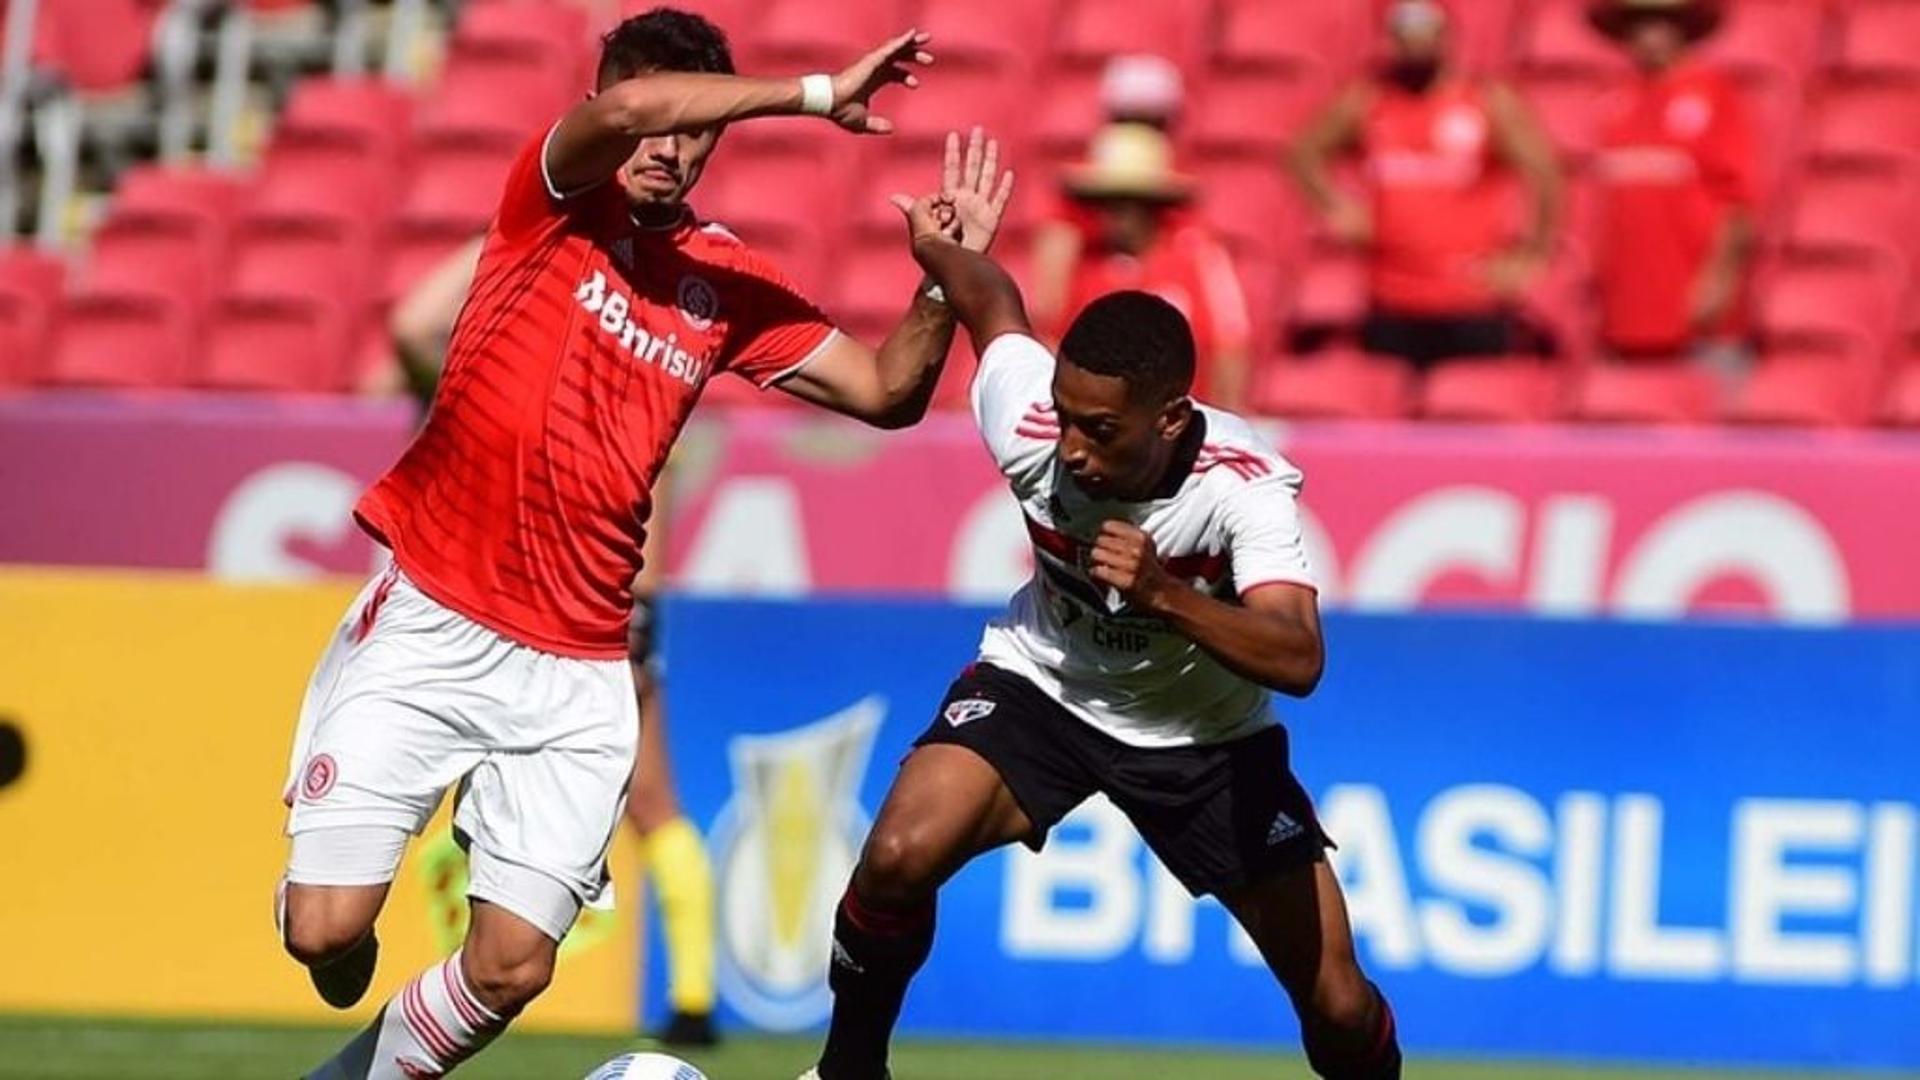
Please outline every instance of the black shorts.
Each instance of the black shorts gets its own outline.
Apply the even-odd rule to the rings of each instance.
[[[914,745],[949,744],[970,748],[994,767],[1035,828],[1026,843],[1038,851],[1049,830],[1090,795],[1102,792],[1127,815],[1151,849],[1192,894],[1217,893],[1319,861],[1331,843],[1322,830],[1310,798],[1290,770],[1288,737],[1278,725],[1233,741],[1203,746],[1145,749],[1124,744],[1073,715],[1028,680],[984,663],[973,665],[954,682],[935,719]]]
[[[1512,314],[1500,311],[1443,316],[1414,315],[1376,309],[1367,316],[1361,331],[1362,346],[1367,352],[1401,357],[1423,371],[1442,361],[1460,357],[1501,357],[1519,350],[1520,337]]]

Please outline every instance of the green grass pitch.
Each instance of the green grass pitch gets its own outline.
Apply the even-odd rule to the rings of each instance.
[[[0,1080],[289,1080],[325,1058],[348,1034],[343,1029],[0,1017]],[[902,1080],[1140,1080],[1161,1076],[1197,1080],[1292,1080],[1310,1076],[1298,1058],[1291,1055],[1055,1045],[909,1041],[895,1050],[895,1074]],[[466,1080],[577,1080],[602,1060],[640,1046],[632,1039],[568,1037],[512,1033],[456,1074]],[[1408,1065],[1408,1080],[1842,1080],[1803,1073],[1553,1067],[1531,1064],[1478,1065],[1415,1060]],[[686,1055],[716,1080],[791,1080],[810,1063],[814,1040],[738,1037],[716,1052]],[[1876,1080],[1916,1080],[1920,1077],[1875,1074]]]

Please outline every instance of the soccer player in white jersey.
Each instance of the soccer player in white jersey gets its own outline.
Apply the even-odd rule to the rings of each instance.
[[[915,255],[971,334],[981,359],[971,398],[984,439],[1019,503],[1035,546],[1035,574],[985,632],[977,661],[963,673],[899,770],[835,918],[832,1024],[816,1071],[819,1080],[880,1080],[887,1075],[888,1043],[910,980],[931,951],[936,890],[970,858],[1016,840],[1038,849],[1050,828],[1090,795],[1103,793],[1125,812],[1166,867],[1195,895],[1216,894],[1250,935],[1299,1014],[1307,1057],[1318,1076],[1347,1080],[1399,1078],[1402,1060],[1388,1003],[1358,967],[1342,895],[1311,800],[1290,771],[1288,738],[1269,707],[1270,690],[1298,697],[1312,692],[1323,671],[1323,639],[1295,503],[1302,475],[1239,417],[1192,401],[1194,346],[1186,319],[1169,303],[1142,292],[1119,292],[1091,304],[1066,332],[1057,358],[1031,336],[1018,288],[995,263],[943,235],[941,201],[900,202],[913,225]]]

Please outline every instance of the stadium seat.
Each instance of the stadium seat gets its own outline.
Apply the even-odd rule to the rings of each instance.
[[[1812,73],[1825,38],[1825,13],[1819,4],[1796,0],[1745,0],[1730,6],[1722,25],[1701,51],[1703,57],[1740,77],[1784,78],[1798,85]]]
[[[1897,84],[1861,83],[1834,83],[1822,94],[1814,111],[1810,150],[1816,158],[1831,161],[1890,161],[1899,165],[1910,165],[1920,153],[1920,88]]]
[[[1920,364],[1909,364],[1895,372],[1880,410],[1879,420],[1892,426],[1920,429]]]
[[[1774,347],[1799,347],[1880,356],[1890,343],[1904,286],[1903,267],[1879,260],[1790,260],[1767,277],[1758,320],[1767,341]]]
[[[372,290],[372,252],[366,232],[330,222],[250,216],[237,227],[229,261],[229,274],[222,298],[251,300],[314,299],[334,302],[344,311],[357,314],[369,300]]]
[[[223,249],[223,235],[200,218],[151,214],[138,210],[116,212],[94,235],[82,286],[89,294],[158,297],[180,305],[195,322],[203,314],[214,289]]]
[[[25,247],[6,248],[0,246],[0,291],[29,296],[43,303],[52,303],[58,298],[66,278],[66,264],[57,257]]]
[[[1523,68],[1533,72],[1575,73],[1604,78],[1627,71],[1628,60],[1587,24],[1585,17],[1586,0],[1538,0],[1521,30],[1520,59]]]
[[[1354,332],[1363,318],[1368,301],[1367,273],[1363,260],[1354,255],[1317,256],[1302,269],[1288,321],[1296,333],[1304,331],[1330,331],[1344,334]]]
[[[191,323],[185,310],[160,298],[127,296],[82,296],[69,297],[62,305],[50,360],[40,374],[42,381],[52,385],[138,388],[179,385],[185,377],[192,343]]]
[[[1908,0],[1858,0],[1843,12],[1835,63],[1837,69],[1851,76],[1888,76],[1907,79],[1920,79],[1920,8]]]
[[[896,4],[887,0],[865,3],[818,3],[811,0],[772,0],[762,9],[757,26],[757,50],[761,63],[784,69],[788,68],[836,71],[907,25],[900,22]]]
[[[576,74],[581,70],[588,40],[587,10],[583,5],[532,0],[487,0],[464,5],[450,43],[455,56],[507,58],[551,65]]]
[[[1765,357],[1751,374],[1724,416],[1730,421],[1747,424],[1822,427],[1854,426],[1868,419],[1872,366],[1832,356],[1780,355]]]
[[[197,385],[226,389],[321,392],[340,389],[346,353],[348,321],[336,303],[317,299],[230,299],[219,305],[212,317],[194,380]]]
[[[1198,158],[1255,157],[1270,167],[1312,114],[1335,93],[1332,84],[1311,68],[1297,71],[1237,71],[1217,73],[1209,79],[1188,126],[1192,129],[1191,144]]]
[[[126,89],[139,79],[147,64],[156,10],[136,0],[63,0],[40,4],[35,28],[34,65],[57,73],[65,83],[85,93],[109,93]]]
[[[1712,419],[1718,388],[1714,376],[1679,359],[1672,362],[1598,365],[1590,368],[1576,384],[1572,414],[1575,419],[1590,422],[1654,424],[1700,424]]]
[[[137,211],[157,215],[185,214],[226,225],[245,200],[250,179],[227,171],[193,166],[142,164],[132,167],[122,174],[113,192],[114,211]]]
[[[1241,258],[1265,258],[1288,266],[1300,260],[1306,239],[1304,208],[1285,176],[1269,162],[1232,161],[1207,163],[1201,165],[1198,208],[1204,220],[1220,235]]]
[[[1467,71],[1497,75],[1505,73],[1509,65],[1520,17],[1530,0],[1472,0],[1468,3],[1456,5],[1454,12],[1458,23],[1455,33],[1456,48]]]
[[[1217,73],[1230,71],[1304,75],[1324,80],[1342,77],[1355,70],[1372,29],[1359,5],[1318,0],[1229,0],[1223,6],[1220,29],[1212,58]]]
[[[1561,155],[1577,167],[1589,159],[1598,147],[1602,127],[1610,100],[1605,79],[1589,73],[1549,72],[1523,74],[1519,83],[1520,92]]]
[[[1212,5],[1185,0],[1067,0],[1053,52],[1059,62],[1084,69],[1097,69],[1114,56],[1129,54],[1153,54],[1164,56],[1189,73],[1198,69]]]
[[[398,228],[381,261],[381,282],[377,301],[384,306],[389,306],[403,296],[409,289],[462,245],[477,235],[475,231],[464,229],[449,229],[431,225]]]
[[[755,248],[778,254],[781,268],[805,285],[818,282],[828,239],[845,226],[843,178],[831,159],[795,153],[769,153],[710,172],[695,193],[694,205],[704,218],[721,223]],[[769,191],[781,192],[779,198],[768,198]]]
[[[411,131],[413,98],[394,83],[372,78],[308,78],[297,83],[275,127],[275,141],[285,144],[320,144],[351,147],[363,154],[388,160],[403,158]]]
[[[1336,352],[1272,364],[1256,376],[1253,397],[1256,413],[1293,418],[1364,419],[1391,419],[1406,416],[1411,398],[1412,377],[1405,365],[1393,360],[1345,352]]]
[[[1040,66],[1058,14],[1059,0],[926,0],[914,23],[933,36],[942,73],[958,68],[986,68],[1011,74],[1035,72]]]
[[[477,145],[499,150],[513,150],[545,131],[576,100],[581,86],[574,72],[517,59],[482,56],[456,56],[418,113],[416,145]]]
[[[896,325],[914,295],[922,273],[902,243],[865,243],[835,259],[834,280],[828,294],[831,298],[828,308],[844,328],[862,340],[879,341]]]
[[[401,229],[435,229],[450,233],[477,233],[487,225],[499,206],[503,184],[512,162],[512,154],[484,147],[424,147],[401,199],[397,226]]]
[[[1039,155],[1057,160],[1076,159],[1084,155],[1089,140],[1102,124],[1104,116],[1100,101],[1100,77],[1098,71],[1049,69],[1041,83],[1038,103],[1028,129],[1028,145]]]
[[[399,193],[400,171],[396,160],[329,141],[278,141],[268,151],[247,209],[251,211],[361,223],[380,228],[393,213]]]
[[[1813,169],[1803,177],[1789,223],[1788,240],[1795,251],[1807,253],[1850,254],[1888,252],[1910,262],[1920,245],[1913,229],[1920,223],[1920,174],[1901,171],[1859,170],[1838,171]]]
[[[0,386],[25,384],[36,380],[44,366],[66,276],[66,263],[49,255],[25,248],[0,248]]]
[[[1534,358],[1510,358],[1460,359],[1442,364],[1428,374],[1421,389],[1420,412],[1426,419],[1469,422],[1541,422],[1553,419],[1560,413],[1564,378],[1559,370]]]
[[[939,78],[928,78],[918,89],[881,102],[880,114],[892,120],[896,128],[887,141],[890,150],[931,154],[941,146],[948,131],[966,132],[977,124],[1002,139],[1010,152],[1017,142],[1021,97],[1029,91],[1024,81],[990,70],[943,72]]]

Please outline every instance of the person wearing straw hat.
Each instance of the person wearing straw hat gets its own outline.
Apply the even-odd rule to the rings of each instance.
[[[1596,172],[1599,202],[1593,246],[1602,346],[1617,357],[1668,357],[1706,348],[1724,358],[1732,355],[1722,346],[1742,337],[1744,280],[1754,245],[1754,223],[1761,196],[1758,160],[1746,104],[1731,78],[1694,58],[1695,47],[1719,28],[1723,9],[1712,0],[1594,0],[1588,10],[1590,24],[1626,52],[1634,67],[1601,124]]]
[[[1362,345],[1370,352],[1400,356],[1422,370],[1453,357],[1519,352],[1523,336],[1513,310],[1551,258],[1559,223],[1562,183],[1554,152],[1531,111],[1514,91],[1500,82],[1473,78],[1460,71],[1454,54],[1455,14],[1443,0],[1388,0],[1381,9],[1385,54],[1375,73],[1352,84],[1305,127],[1289,150],[1287,165],[1332,236],[1368,252],[1371,308],[1361,331]],[[1344,152],[1362,158],[1365,198],[1345,190],[1333,179],[1332,160]],[[1515,181],[1525,193],[1525,221],[1514,197]]]
[[[1090,224],[1067,266],[1061,308],[1036,310],[1036,319],[1054,336],[1079,312],[1100,296],[1126,289],[1150,292],[1175,305],[1192,323],[1198,359],[1197,394],[1228,409],[1239,407],[1244,393],[1250,333],[1247,305],[1232,258],[1220,241],[1189,209],[1198,192],[1194,179],[1175,168],[1170,139],[1154,126],[1130,122],[1105,125],[1092,139],[1088,159],[1064,170],[1060,191]]]

